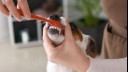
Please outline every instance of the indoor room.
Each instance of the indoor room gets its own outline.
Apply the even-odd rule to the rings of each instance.
[[[76,69],[83,66],[76,63],[78,63],[84,61],[79,59],[81,56],[77,53],[84,54],[83,60],[85,57],[90,58],[86,60],[90,62],[88,72],[126,72],[127,68],[126,69],[127,51],[127,0],[116,0],[110,1],[112,0],[0,0],[0,72],[84,72]],[[22,5],[23,1],[25,1],[28,5],[29,10],[31,14],[31,19],[27,19],[27,12],[25,15],[25,6]],[[18,13],[13,13],[16,10],[10,9],[13,8],[15,7]],[[101,61],[93,61],[93,59],[101,59]],[[18,14],[22,17],[20,21],[18,17]],[[60,52],[54,55],[57,50]],[[111,70],[109,71],[101,71],[104,70]],[[50,50],[51,46],[54,48]],[[61,59],[58,62],[57,59]],[[68,27],[69,25],[69,29],[67,32]],[[12,5],[10,4],[14,4],[14,7]],[[9,14],[7,17],[7,12]],[[60,28],[60,24],[61,26],[63,28]],[[70,58],[70,54],[72,55]],[[55,58],[52,56],[56,56]],[[43,30],[48,30],[46,31]]]

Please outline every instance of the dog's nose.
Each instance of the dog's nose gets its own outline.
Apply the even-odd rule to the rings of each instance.
[[[59,15],[53,14],[55,15],[51,15],[50,18],[51,20],[60,21],[61,20]]]

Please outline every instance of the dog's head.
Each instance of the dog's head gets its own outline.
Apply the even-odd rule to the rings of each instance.
[[[94,40],[89,36],[87,35],[83,35],[79,28],[78,28],[76,24],[72,23],[70,23],[71,30],[73,35],[74,39],[79,46],[83,49],[85,49],[83,50],[87,53],[86,54],[94,58],[96,56],[95,47],[96,47],[95,44]],[[57,15],[51,15],[49,19],[61,22],[61,23],[63,27],[64,28],[58,28],[47,23],[48,27],[48,33],[47,33],[49,38],[50,38],[54,45],[57,46],[61,44],[62,43],[63,43],[65,37],[64,33],[65,29],[64,31],[66,25],[66,21],[64,17],[61,17]]]
[[[53,15],[49,17],[50,20],[54,20],[60,22],[61,23],[63,27],[61,28],[56,27],[51,25],[47,23],[48,27],[48,35],[49,37],[52,41],[55,46],[57,46],[61,44],[64,40],[64,30],[66,25],[66,21],[65,18],[61,17],[57,15]]]

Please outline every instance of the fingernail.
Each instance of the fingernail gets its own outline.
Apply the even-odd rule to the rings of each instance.
[[[7,16],[10,16],[10,13],[6,13]]]
[[[20,19],[16,19],[20,22],[23,20]]]
[[[26,15],[26,19],[29,20],[31,20],[31,15]]]
[[[22,17],[18,17],[16,18],[20,23],[22,21]]]

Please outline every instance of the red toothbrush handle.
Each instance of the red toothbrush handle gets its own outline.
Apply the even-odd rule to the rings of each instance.
[[[37,16],[32,14],[31,17],[37,20],[45,21],[54,26],[61,28],[62,26],[63,25],[59,22],[54,20],[48,20],[42,17]]]

